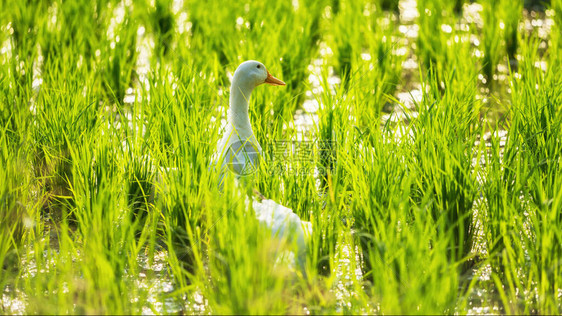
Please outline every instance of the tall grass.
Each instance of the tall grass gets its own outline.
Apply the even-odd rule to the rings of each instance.
[[[115,1],[111,0],[58,2],[0,2],[0,246],[2,313],[70,314],[211,313],[231,314],[362,313],[473,313],[473,298],[480,293],[485,300],[478,307],[509,313],[560,313],[561,272],[558,264],[562,253],[560,173],[561,142],[560,1],[552,1],[553,26],[544,52],[537,32],[521,33],[522,12],[521,3],[483,2],[483,29],[475,23],[466,28],[458,14],[463,1],[419,0],[419,32],[414,48],[403,44],[398,1],[300,1],[286,2]],[[272,74],[287,82],[287,87],[257,87],[250,103],[250,119],[265,153],[257,173],[238,181],[228,175],[220,192],[217,174],[209,167],[228,105],[229,77],[240,62],[249,59],[262,60]],[[275,239],[254,217],[251,200],[259,199],[254,190],[291,209],[314,227],[308,241],[306,274],[295,267],[289,244]],[[480,85],[479,74],[492,79],[499,63],[515,56],[519,66],[508,74],[507,97],[494,100],[501,109],[482,110],[490,96]],[[420,85],[422,97],[409,109],[396,99],[400,87]],[[319,104],[305,133],[296,124],[305,101]],[[419,71],[404,70],[403,62],[419,62]],[[505,120],[497,122],[493,111],[505,111]]]
[[[500,17],[496,13],[501,6],[500,1],[490,1],[488,2],[483,2],[483,13],[482,11],[484,26],[485,24],[482,44],[484,57],[482,62],[483,66],[483,73],[486,77],[487,82],[491,84],[493,81],[493,76],[496,72],[496,68],[502,57],[501,51],[502,51],[501,47],[502,43],[498,39],[500,36]]]
[[[511,290],[521,287],[527,289],[519,306],[510,306],[513,311],[522,310],[546,313],[559,311],[559,301],[557,294],[560,274],[554,262],[560,253],[559,244],[560,235],[553,227],[559,220],[560,194],[558,193],[560,160],[559,127],[560,107],[555,105],[559,103],[561,94],[559,79],[556,75],[560,66],[555,64],[544,73],[535,67],[530,61],[536,53],[537,42],[528,39],[522,47],[525,60],[520,66],[522,79],[512,78],[511,80],[514,91],[511,108],[513,119],[510,127],[512,146],[517,146],[518,153],[517,168],[522,169],[524,177],[519,188],[519,199],[527,197],[527,203],[523,204],[514,223],[518,229],[526,228],[527,233],[520,236],[508,246],[514,250],[511,254],[521,256],[533,263],[521,272],[529,278],[523,278],[513,262],[521,260],[509,255],[504,261],[508,263],[509,281],[512,285]],[[531,284],[537,284],[536,290],[531,290]],[[536,296],[529,299],[530,292],[534,292]],[[506,297],[517,295],[507,292]]]

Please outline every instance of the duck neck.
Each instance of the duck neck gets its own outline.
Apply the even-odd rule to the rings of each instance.
[[[239,84],[238,80],[233,80],[229,102],[228,119],[228,123],[240,134],[246,134],[248,133],[253,134],[248,114],[249,102],[253,88],[251,86]],[[250,135],[240,135],[243,136],[252,136]]]

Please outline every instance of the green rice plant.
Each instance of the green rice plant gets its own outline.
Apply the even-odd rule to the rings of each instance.
[[[372,124],[380,121],[381,113],[385,105],[392,103],[391,99],[395,92],[400,81],[400,75],[402,71],[402,65],[405,55],[397,56],[397,49],[399,45],[398,39],[394,37],[394,31],[387,29],[381,32],[375,31],[366,33],[372,35],[368,37],[368,55],[371,60],[358,60],[352,76],[354,84],[349,90],[350,96],[358,99],[356,103],[360,106],[355,110],[362,115],[357,115],[358,121],[358,126],[373,131],[379,129],[379,124]]]
[[[102,141],[98,140],[95,131],[109,132],[102,126],[98,126],[84,133],[83,137],[72,141],[66,137],[69,154],[72,162],[72,176],[69,180],[69,189],[74,198],[70,210],[74,215],[75,221],[71,224],[66,218],[53,222],[54,234],[42,241],[34,242],[22,258],[28,262],[33,262],[42,268],[24,277],[21,282],[24,290],[29,294],[28,312],[41,313],[114,313],[120,311],[139,313],[143,303],[130,298],[137,297],[144,300],[147,294],[146,290],[138,287],[135,280],[128,277],[138,274],[137,256],[143,251],[148,229],[142,232],[140,239],[135,238],[136,226],[127,213],[127,195],[125,189],[121,187],[123,173],[112,171],[111,164],[124,164],[120,160],[116,162],[113,152],[106,150],[114,145],[108,142],[110,138],[106,138]],[[45,226],[41,224],[37,226],[34,233],[39,236],[44,236]],[[59,277],[66,281],[61,283]]]
[[[336,145],[338,137],[343,137],[346,116],[344,111],[337,106],[337,101],[332,97],[326,74],[323,75],[322,84],[325,90],[318,98],[327,102],[326,106],[322,108],[318,128],[315,132],[323,137],[316,139],[300,139],[294,130],[285,131],[279,139],[266,139],[267,143],[263,146],[265,162],[261,166],[256,183],[261,193],[279,203],[292,209],[301,219],[311,222],[313,229],[310,242],[312,246],[308,247],[310,262],[314,272],[323,275],[330,275],[341,223],[340,212],[343,208],[344,187],[345,177],[337,166],[337,154],[340,149]],[[274,128],[282,128],[273,123]],[[340,94],[334,98],[342,98]],[[255,131],[259,136],[260,130]]]
[[[519,133],[526,158],[533,159],[537,164],[538,170],[548,176],[557,171],[560,148],[558,141],[559,134],[558,130],[559,124],[558,120],[560,97],[559,80],[555,75],[559,69],[559,65],[555,64],[544,74],[541,69],[534,66],[534,62],[538,57],[536,51],[538,44],[536,40],[530,39],[522,49],[525,57],[525,61],[521,68],[523,78],[519,81],[512,81],[514,93],[512,104],[514,114],[514,129]]]
[[[2,21],[2,24],[8,23],[6,22],[9,21],[9,17],[11,13],[12,12],[6,8],[8,4],[4,2],[0,2],[0,9],[2,13],[0,13],[0,21]],[[8,40],[8,32],[2,32],[2,34],[0,34],[0,42],[4,44],[4,41]],[[7,25],[1,25],[3,31],[7,30]]]
[[[212,187],[212,182],[206,174],[196,183],[192,180],[195,176],[188,163],[179,163],[178,168],[163,175],[164,180],[160,187],[156,183],[157,189],[161,189],[161,195],[156,202],[156,208],[162,210],[162,225],[158,232],[164,239],[168,248],[172,268],[178,288],[183,291],[189,285],[196,282],[197,278],[204,278],[205,272],[204,263],[209,265],[207,249],[212,234],[210,230],[213,226],[213,215],[217,206],[212,202],[219,196],[218,189]]]
[[[0,283],[3,289],[8,283],[13,285],[14,277],[22,266],[19,260],[22,244],[22,240],[27,228],[31,225],[31,217],[24,206],[29,202],[28,194],[25,188],[30,185],[30,180],[29,172],[23,172],[25,159],[22,154],[11,148],[12,145],[5,127],[0,132],[0,146],[2,153],[0,156],[0,164],[3,166],[0,171],[0,180],[2,184],[0,191],[0,228],[1,233],[0,240]]]
[[[36,55],[37,34],[46,21],[47,6],[45,2],[40,1],[28,3],[21,1],[17,1],[14,5],[6,14],[8,19],[11,23],[13,31],[12,38],[13,56],[19,56],[20,63],[12,63],[12,70],[17,76],[17,81],[20,86],[24,87],[31,84],[33,65],[35,61]]]
[[[229,173],[224,181],[223,193],[219,193],[216,186],[218,175],[207,173],[206,168],[198,182],[191,182],[194,176],[192,166],[187,164],[182,166],[180,161],[179,170],[169,174],[169,196],[163,196],[165,202],[177,206],[173,208],[167,207],[165,223],[169,235],[170,251],[176,254],[177,261],[192,257],[187,264],[175,263],[176,259],[171,259],[172,269],[182,277],[177,282],[182,292],[190,292],[197,288],[201,290],[210,307],[214,311],[224,313],[261,313],[272,310],[282,313],[292,309],[298,310],[298,305],[290,307],[298,299],[294,295],[294,287],[301,287],[300,282],[282,263],[287,254],[281,258],[277,256],[285,247],[282,243],[269,237],[272,232],[257,222],[250,204],[253,182],[241,180],[239,185],[235,185]],[[176,232],[181,229],[185,231],[182,245],[174,240]],[[195,149],[202,148],[200,144],[195,143],[187,145]]]
[[[155,156],[154,163],[161,166],[158,170],[154,185],[156,192],[155,209],[161,210],[161,221],[158,225],[158,236],[164,240],[169,252],[169,261],[179,293],[191,292],[193,283],[197,284],[198,277],[204,279],[205,273],[204,263],[208,265],[207,251],[215,206],[213,202],[219,194],[210,176],[208,168],[213,147],[211,140],[204,140],[209,136],[213,139],[218,139],[215,129],[211,135],[208,130],[197,128],[204,124],[209,125],[212,113],[203,110],[205,106],[214,101],[204,99],[209,94],[200,93],[209,88],[198,84],[196,80],[184,80],[187,84],[180,84],[174,94],[164,86],[154,87],[151,94],[154,99],[163,101],[162,108],[154,108],[149,113],[149,126],[153,129],[146,132],[157,137],[158,150],[152,152]],[[165,123],[162,125],[156,124],[157,121]],[[196,126],[193,122],[199,122]]]
[[[276,254],[282,250],[284,246],[277,243],[275,239],[268,237],[271,233],[257,222],[254,216],[250,215],[254,211],[244,203],[245,196],[226,192],[230,198],[223,204],[229,208],[218,208],[219,212],[214,212],[215,216],[225,216],[224,220],[220,218],[212,220],[217,224],[212,228],[212,233],[209,248],[210,272],[212,280],[207,296],[212,309],[221,313],[258,313],[269,312],[286,313],[289,308],[292,299],[290,289],[297,284],[291,285],[291,275],[281,262],[276,261]]]
[[[435,229],[437,224],[426,208],[432,201],[428,198],[418,207],[411,202],[413,183],[417,179],[408,166],[409,145],[408,133],[397,136],[398,128],[392,130],[388,124],[382,132],[376,135],[369,142],[359,133],[354,133],[355,143],[359,145],[356,154],[347,161],[353,195],[350,206],[354,217],[354,232],[356,243],[360,248],[363,275],[364,279],[369,281],[365,289],[371,296],[370,301],[380,313],[398,313],[415,310],[421,313],[445,313],[454,308],[450,303],[451,298],[458,295],[459,280],[456,264],[451,264],[446,254],[450,245],[448,238],[439,235]],[[434,278],[438,274],[445,277]]]
[[[308,256],[313,276],[323,276],[327,277],[332,275],[336,265],[334,259],[337,249],[337,244],[339,240],[339,235],[342,229],[341,212],[339,203],[340,197],[336,201],[333,190],[330,197],[326,199],[325,205],[318,203],[314,204],[309,208],[311,225],[313,230],[308,242]]]
[[[514,59],[517,51],[518,45],[518,31],[519,23],[522,17],[523,11],[523,1],[510,1],[502,0],[499,5],[502,11],[503,31],[503,38],[505,42],[505,47],[507,55],[510,60]]]
[[[37,40],[44,63],[51,65],[42,67],[42,72],[53,71],[63,72],[71,65],[78,68],[85,67],[90,71],[96,73],[99,79],[93,82],[91,89],[105,91],[107,87],[104,82],[109,72],[107,65],[109,58],[105,52],[115,46],[116,38],[118,43],[123,38],[126,42],[127,38],[122,34],[116,34],[119,30],[118,18],[113,15],[119,3],[114,0],[97,0],[93,2],[77,1],[68,4],[61,1],[54,1],[48,4],[44,3],[44,20],[38,30]],[[113,38],[108,38],[109,27],[112,23]],[[77,19],[78,16],[88,17],[84,19]],[[131,57],[132,66],[136,60]],[[107,96],[114,97],[109,92]],[[132,32],[136,35],[136,28]]]
[[[559,65],[554,64],[545,74],[533,64],[536,42],[530,40],[522,48],[525,59],[525,64],[521,65],[522,79],[518,81],[513,80],[512,85],[514,92],[513,108],[514,116],[512,129],[516,130],[520,144],[520,150],[527,164],[531,165],[529,173],[530,181],[528,191],[531,204],[531,232],[535,235],[528,239],[524,239],[525,247],[535,250],[529,252],[532,261],[536,263],[529,272],[537,282],[538,297],[536,302],[538,310],[546,313],[559,311],[559,300],[556,295],[559,287],[561,273],[554,263],[561,253],[560,244],[560,233],[554,228],[561,219],[559,215],[561,197],[559,193],[560,181],[559,177],[562,148],[560,144],[560,121],[562,97],[562,92],[560,88]]]
[[[396,13],[399,13],[399,1],[393,0],[381,0],[379,4],[382,10],[392,11]]]
[[[342,84],[350,99],[359,98],[356,103],[362,106],[353,110],[362,115],[357,115],[359,127],[364,128],[372,122],[378,121],[382,109],[388,100],[387,96],[393,94],[398,84],[404,56],[398,56],[397,52],[400,45],[394,21],[395,17],[382,11],[379,7],[380,3],[344,2],[339,4],[340,8],[338,15],[333,17],[332,27],[335,35],[327,38],[334,53],[335,70],[339,74]],[[328,84],[324,88],[332,89]]]
[[[345,152],[353,149],[352,145],[343,141],[328,141],[324,140],[319,145],[319,161],[317,165],[320,188],[321,202],[313,204],[310,217],[313,229],[310,246],[312,266],[316,268],[317,274],[326,276],[333,274],[336,267],[335,258],[341,249],[342,238],[341,234],[349,233],[346,227],[345,219],[350,217],[348,206],[350,198],[349,185],[350,180],[341,161]],[[342,139],[344,127],[340,125],[336,127],[335,138]],[[338,120],[344,117],[340,116]]]
[[[401,184],[408,181],[406,164],[400,155],[400,147],[392,139],[387,143],[383,137],[393,137],[389,128],[382,133],[378,133],[372,136],[370,141],[364,139],[364,134],[354,133],[355,143],[362,145],[355,155],[350,155],[350,175],[353,179],[351,192],[358,196],[353,198],[351,207],[355,223],[355,234],[361,247],[363,261],[361,267],[365,279],[374,282],[374,273],[371,252],[377,249],[377,240],[379,236],[379,230],[387,226],[394,211],[402,203],[408,201],[408,190],[402,192],[405,196],[396,193],[400,192],[403,187],[407,188],[410,186]]]
[[[447,303],[450,297],[464,296],[464,292],[459,291],[459,275],[470,269],[468,262],[474,245],[475,228],[473,207],[477,191],[475,183],[476,175],[471,164],[474,155],[479,156],[478,150],[472,146],[479,132],[478,123],[479,104],[474,101],[475,87],[461,79],[470,74],[475,79],[475,70],[471,67],[460,67],[457,74],[453,69],[444,84],[445,91],[442,97],[434,71],[428,79],[430,86],[421,103],[417,105],[419,116],[413,119],[409,127],[385,125],[382,133],[373,132],[368,139],[364,133],[358,134],[354,143],[362,145],[359,156],[353,159],[350,173],[354,175],[351,192],[355,195],[352,201],[356,240],[362,251],[362,268],[365,278],[372,282],[372,293],[379,299],[381,312],[399,313],[404,306],[412,305],[408,310],[416,309],[427,312],[446,312],[454,307]],[[415,274],[409,274],[419,267],[423,269],[450,269],[451,278],[411,280]],[[426,289],[436,287],[444,290],[433,294]],[[432,287],[431,282],[446,282]],[[425,262],[413,266],[411,262]],[[464,285],[464,291],[473,285]],[[426,299],[414,300],[426,295]]]
[[[37,34],[45,23],[47,9],[45,3],[41,2],[27,4],[23,2],[17,2],[8,10],[4,11],[3,16],[8,20],[2,20],[2,24],[9,22],[11,36],[8,37],[11,48],[11,60],[7,63],[2,72],[1,78],[5,93],[6,98],[3,102],[3,112],[7,111],[5,119],[9,118],[10,122],[10,129],[26,131],[29,120],[24,118],[28,113],[28,102],[34,96],[34,92],[32,88],[33,82],[33,72],[36,62],[38,53],[36,46],[38,42],[38,38]],[[22,133],[14,133],[13,135],[18,138]]]
[[[296,133],[289,138],[285,139],[274,139],[263,147],[264,153],[263,157],[264,159],[256,184],[260,193],[268,197],[291,209],[303,219],[308,220],[315,205],[322,202],[318,194],[315,172],[316,164],[320,158],[319,144],[313,140],[298,140]]]
[[[257,105],[256,112],[263,121],[258,121],[256,125],[261,125],[268,134],[281,138],[281,134],[269,134],[272,129],[271,125],[265,126],[263,122],[279,121],[281,123],[288,123],[292,118],[294,111],[303,103],[307,86],[306,82],[309,72],[309,66],[317,55],[322,27],[321,16],[324,1],[304,1],[295,7],[290,2],[278,2],[274,6],[264,3],[253,3],[249,12],[241,16],[249,27],[241,27],[241,33],[244,39],[241,44],[232,55],[236,54],[236,65],[246,59],[258,58],[266,64],[271,73],[286,81],[287,85],[281,89],[258,89],[253,97]],[[258,44],[265,42],[271,43],[266,46]],[[281,129],[272,128],[280,133]],[[289,14],[279,14],[285,11]]]
[[[467,1],[463,0],[456,0],[455,3],[454,8],[454,12],[458,15],[462,14],[463,10],[464,3]]]
[[[558,71],[555,64],[544,73],[534,66],[538,42],[533,38],[521,42],[523,58],[519,66],[520,80],[513,73],[510,79],[513,92],[510,113],[511,118],[505,146],[501,155],[497,140],[493,140],[490,164],[484,188],[490,206],[484,227],[488,232],[488,247],[494,270],[492,276],[504,307],[508,313],[526,312],[551,313],[559,312],[559,299],[556,295],[560,280],[560,272],[554,263],[559,255],[559,232],[554,228],[558,220],[560,195],[558,194],[560,149],[558,128],[560,111],[560,99],[559,78],[554,74]]]
[[[478,126],[479,104],[475,99],[475,86],[462,83],[454,84],[452,79],[455,74],[454,70],[445,84],[445,94],[441,97],[434,71],[430,73],[429,82],[431,86],[418,106],[419,116],[413,123],[413,159],[411,166],[417,175],[414,184],[414,201],[427,201],[424,207],[433,217],[437,225],[436,229],[441,238],[449,238],[450,245],[446,254],[451,262],[463,262],[470,256],[474,243],[475,228],[474,217],[474,204],[477,192],[476,179],[478,165],[472,166],[473,158],[479,159],[480,154],[474,144],[481,130]],[[462,272],[469,268],[466,265],[461,267]]]
[[[318,113],[319,119],[316,132],[316,136],[319,142],[330,145],[342,144],[338,141],[345,138],[347,114],[349,111],[349,104],[346,99],[344,86],[336,86],[334,92],[330,86],[326,72],[322,74],[322,92],[317,98],[318,103],[321,104]],[[328,174],[335,169],[336,159],[333,155],[328,154],[322,157],[318,162],[318,166],[320,173],[320,178],[322,182],[322,187],[325,188],[328,181]]]
[[[192,11],[192,35],[189,39],[190,51],[190,58],[195,60],[194,66],[201,70],[214,62],[219,73],[217,79],[219,84],[228,86],[227,71],[233,72],[240,62],[250,59],[258,59],[266,64],[271,73],[286,80],[287,86],[282,89],[258,89],[253,93],[251,110],[258,115],[252,117],[258,119],[252,125],[261,127],[267,134],[257,135],[259,142],[265,142],[260,137],[271,136],[270,131],[280,131],[272,127],[270,118],[284,122],[290,121],[293,111],[303,102],[304,86],[303,82],[307,77],[308,67],[317,50],[319,35],[322,2],[313,1],[300,3],[297,8],[287,2],[278,2],[274,4],[268,4],[256,2],[238,4],[227,9],[220,3],[211,3],[202,7],[200,3],[187,3],[186,6]],[[206,14],[211,7],[224,23],[217,27],[214,19],[210,20]],[[199,62],[198,57],[206,57]]]
[[[61,59],[70,64],[77,65],[79,59],[85,57],[88,53],[88,57],[94,54],[90,45],[94,26],[94,19],[82,20],[76,19],[76,16],[92,16],[96,14],[96,7],[90,3],[79,1],[68,3],[64,3],[61,1],[54,1],[47,6],[44,13],[46,20],[44,24],[38,31],[38,40],[41,50],[41,54],[46,63],[54,64]],[[55,71],[54,67],[49,70]],[[72,54],[68,53],[72,50]]]
[[[218,63],[220,74],[217,78],[221,84],[225,84],[229,81],[226,75],[225,66],[233,62],[227,55],[226,49],[231,45],[240,41],[241,39],[237,33],[235,27],[237,19],[242,13],[244,9],[243,3],[234,3],[229,6],[224,6],[222,2],[216,1],[209,2],[204,5],[198,1],[187,1],[184,6],[189,14],[191,25],[191,36],[189,40],[190,59],[193,59],[195,67],[200,68],[211,61]],[[221,23],[215,23],[215,21],[224,21]],[[209,15],[208,12],[213,12],[213,15]]]
[[[165,0],[166,1],[156,1],[153,10],[150,14],[151,18],[152,26],[156,35],[155,43],[158,47],[156,50],[158,56],[162,55],[164,56],[168,54],[173,43],[174,36],[175,18],[171,7],[173,2]]]
[[[15,144],[21,144],[28,134],[31,114],[26,105],[32,96],[33,92],[30,85],[25,87],[19,86],[18,75],[12,71],[12,65],[9,63],[5,63],[0,66],[1,69],[0,74],[0,122],[5,134],[3,136],[7,138],[6,143],[11,150]]]
[[[439,83],[444,81],[444,77],[442,73],[449,61],[447,58],[447,39],[450,38],[442,29],[442,24],[450,24],[453,22],[452,18],[452,6],[453,2],[434,0],[423,0],[417,4],[419,15],[419,25],[420,29],[418,38],[416,43],[417,49],[416,53],[419,59],[420,63],[425,72],[432,67],[438,76]]]
[[[521,204],[520,196],[527,180],[518,176],[526,174],[527,170],[522,161],[513,129],[509,129],[505,143],[501,146],[502,139],[498,136],[500,131],[495,130],[490,142],[490,146],[484,158],[485,166],[482,170],[483,174],[482,193],[485,199],[484,206],[485,211],[481,214],[486,241],[488,255],[492,268],[492,273],[501,278],[504,270],[504,257],[513,249],[512,244],[518,242],[520,232],[516,223],[511,219],[524,213],[524,209]]]
[[[396,38],[395,16],[382,10],[388,10],[384,1],[373,2],[338,2],[338,13],[332,19],[333,36],[329,37],[329,44],[334,53],[335,63],[335,69],[342,81],[343,85],[347,88],[352,76],[357,79],[363,76],[357,76],[359,72],[363,75],[371,72],[380,76],[377,81],[392,86],[397,79],[393,75],[400,72],[401,63],[395,54],[398,42]],[[376,95],[375,99],[380,99],[380,95]]]
[[[283,94],[289,97],[281,104],[274,104],[274,114],[286,120],[290,118],[294,111],[304,100],[305,85],[303,83],[308,77],[308,67],[316,56],[318,48],[318,44],[321,39],[321,15],[324,1],[302,1],[297,6],[288,2],[279,2],[274,6],[264,3],[253,3],[249,11],[243,16],[250,27],[241,27],[243,37],[248,40],[239,48],[248,56],[258,56],[272,69],[280,69],[279,76],[285,79],[287,85],[283,90]],[[266,47],[257,43],[267,42],[272,44]],[[238,63],[244,60],[237,60]]]
[[[142,145],[132,146],[132,150],[127,153],[129,155],[125,169],[127,176],[126,182],[128,186],[127,194],[128,198],[128,204],[131,211],[131,215],[134,219],[134,221],[138,221],[140,226],[142,227],[144,222],[151,211],[151,192],[154,192],[153,183],[154,173],[153,162],[150,158],[141,154],[149,149],[146,143]]]
[[[136,115],[141,116],[139,130],[146,129],[144,138],[148,146],[152,147],[153,163],[159,167],[153,180],[157,196],[154,202],[157,209],[161,210],[163,218],[158,233],[165,241],[169,251],[176,282],[182,291],[199,278],[204,278],[203,258],[207,257],[207,249],[211,233],[213,215],[217,206],[211,203],[219,195],[215,176],[214,183],[209,168],[211,158],[218,140],[219,126],[213,121],[218,114],[211,108],[220,102],[216,86],[207,83],[199,77],[198,70],[179,64],[182,68],[172,69],[175,75],[161,67],[149,80],[149,88],[138,105],[143,110]],[[158,74],[169,79],[169,84],[163,85],[158,79]]]
[[[553,191],[553,187],[559,188],[561,184],[560,178],[557,173],[554,177],[548,178],[536,173],[530,178],[530,183],[533,187],[531,193],[533,205],[530,211],[531,231],[535,235],[524,239],[524,247],[535,247],[529,253],[529,260],[535,264],[530,265],[528,272],[529,280],[525,280],[524,286],[535,293],[535,297],[525,300],[526,310],[535,309],[542,313],[560,313],[560,299],[558,295],[562,274],[557,263],[562,253],[560,243],[562,236],[557,228],[561,220],[560,216],[561,202],[562,198],[559,190]]]
[[[334,57],[336,60],[336,70],[343,82],[344,86],[347,86],[347,82],[351,75],[353,61],[357,56],[357,52],[361,52],[362,44],[361,34],[359,31],[361,23],[361,19],[362,15],[358,14],[361,10],[361,3],[354,1],[344,2],[339,0],[338,5],[337,16],[334,17],[334,33],[340,36],[333,36],[334,46],[333,44]]]
[[[85,66],[92,70],[95,69],[94,64],[99,64],[99,58],[104,47],[110,44],[107,37],[108,26],[113,16],[113,10],[119,2],[115,0],[97,0],[92,3],[77,1],[71,5],[67,3],[59,3],[57,8],[60,8],[61,14],[60,18],[62,19],[60,28],[63,30],[70,27],[71,32],[64,32],[65,34],[70,35],[71,39],[67,39],[68,45],[75,51],[84,52]],[[81,20],[74,19],[77,16],[83,16],[88,18]],[[100,54],[98,55],[98,49]]]
[[[560,47],[562,47],[562,36],[560,35],[562,30],[562,1],[558,0],[551,1],[551,7],[555,14],[554,19],[554,24],[552,32],[550,34],[550,39],[551,45],[554,49],[548,49],[549,60],[549,64],[553,65],[557,64],[560,65],[561,61],[560,51]]]
[[[87,69],[95,74],[95,79],[92,84],[92,89],[98,93],[109,96],[110,101],[114,95],[110,92],[107,92],[108,77],[110,73],[108,64],[111,53],[112,42],[116,38],[111,38],[108,33],[108,27],[112,22],[118,2],[114,0],[97,0],[92,4],[77,5],[77,11],[83,12],[84,16],[89,16],[92,18],[83,22],[79,28],[78,28],[83,35],[78,37],[78,46],[84,45],[84,63]],[[65,19],[73,20],[74,13],[71,11],[67,13],[64,13]],[[122,36],[116,33],[114,28],[113,34]],[[131,40],[126,35],[125,40]],[[134,66],[134,60],[132,59],[132,64]],[[116,26],[118,31],[120,27]],[[132,36],[132,34],[127,35]]]
[[[97,123],[97,115],[95,111],[95,99],[84,93],[85,85],[84,78],[81,73],[70,74],[70,70],[66,69],[62,71],[45,72],[45,80],[44,93],[39,93],[35,107],[34,125],[31,134],[36,141],[33,145],[34,172],[41,179],[44,190],[50,194],[48,208],[52,206],[56,213],[62,211],[60,215],[64,216],[65,205],[72,204],[72,197],[69,191],[68,184],[72,182],[72,163],[68,146],[72,143],[79,141],[82,136],[83,131],[91,129]],[[50,62],[45,69],[50,69]],[[57,64],[57,68],[61,65]]]
[[[207,260],[203,261],[207,256],[207,246],[211,234],[208,227],[212,227],[211,215],[215,212],[211,197],[204,191],[210,186],[195,187],[191,180],[191,174],[186,165],[182,165],[178,172],[172,172],[164,176],[164,184],[175,184],[161,191],[162,195],[156,203],[156,208],[162,210],[162,227],[158,234],[164,238],[169,252],[171,269],[174,274],[176,283],[180,291],[184,291],[198,277],[203,277],[205,271],[203,267],[204,262],[208,264]]]
[[[99,80],[94,81],[94,90],[100,89],[105,92],[108,99],[118,104],[122,104],[125,93],[135,77],[134,71],[138,53],[136,47],[137,25],[134,21],[137,17],[135,7],[112,1],[100,0],[92,4],[80,1],[69,4],[55,1],[45,10],[49,19],[41,29],[39,43],[46,63],[50,63],[49,71],[57,71],[56,64],[60,68],[67,68],[71,65],[79,67],[83,65],[89,70],[97,74]],[[90,17],[84,21],[77,20],[75,16],[85,16]],[[43,73],[48,70],[44,66]]]
[[[327,266],[327,259],[334,256],[339,235],[345,227],[344,218],[351,216],[347,206],[349,202],[350,179],[344,164],[345,158],[348,153],[356,150],[355,144],[348,139],[351,129],[349,122],[352,105],[350,96],[345,94],[346,90],[344,85],[335,86],[332,90],[326,71],[322,77],[322,94],[317,96],[320,107],[318,113],[319,117],[315,132],[319,148],[319,158],[317,162],[319,190],[325,201],[325,209],[321,212],[315,212],[313,219],[313,226],[316,230],[313,235],[315,239],[311,244],[318,249],[318,254],[314,258],[319,261],[316,265],[320,271],[329,272],[333,268],[333,263]]]
[[[502,58],[502,54],[500,52],[502,49],[501,42],[497,39],[501,38],[499,23],[499,18],[496,13],[500,5],[499,1],[492,0],[494,1],[487,1],[482,3],[483,9],[482,16],[484,24],[482,39],[482,43],[484,52],[482,72],[486,77],[488,83],[492,83],[493,76],[496,70],[498,64]]]
[[[125,15],[122,22],[116,26],[116,31],[115,38],[111,40],[109,50],[105,49],[102,57],[104,61],[103,67],[105,74],[103,79],[107,90],[108,97],[115,103],[122,105],[126,90],[130,87],[131,83],[135,77],[135,69],[138,52],[136,48],[137,29],[137,25],[133,22],[135,17],[133,13],[133,9],[125,9]]]
[[[395,213],[391,207],[389,211],[391,220],[387,226],[379,226],[378,233],[374,239],[375,245],[369,254],[372,266],[373,284],[371,289],[374,303],[380,304],[380,311],[386,313],[398,313],[415,310],[421,313],[450,313],[454,307],[452,303],[459,294],[459,281],[455,265],[451,265],[443,254],[447,252],[447,242],[434,235],[433,227],[436,223],[429,224],[419,217],[412,224],[406,224],[399,209]],[[438,278],[434,277],[437,273],[443,276]],[[425,210],[418,210],[423,214]]]

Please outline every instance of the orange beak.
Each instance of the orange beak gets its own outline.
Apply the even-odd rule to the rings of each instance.
[[[267,75],[268,75],[266,79],[265,78],[265,83],[275,86],[282,85],[286,85],[284,82],[279,79],[276,78],[269,73],[269,71],[268,70]]]

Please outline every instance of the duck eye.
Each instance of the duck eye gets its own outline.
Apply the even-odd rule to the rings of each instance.
[[[261,69],[261,65],[257,65],[258,70],[260,67]]]

